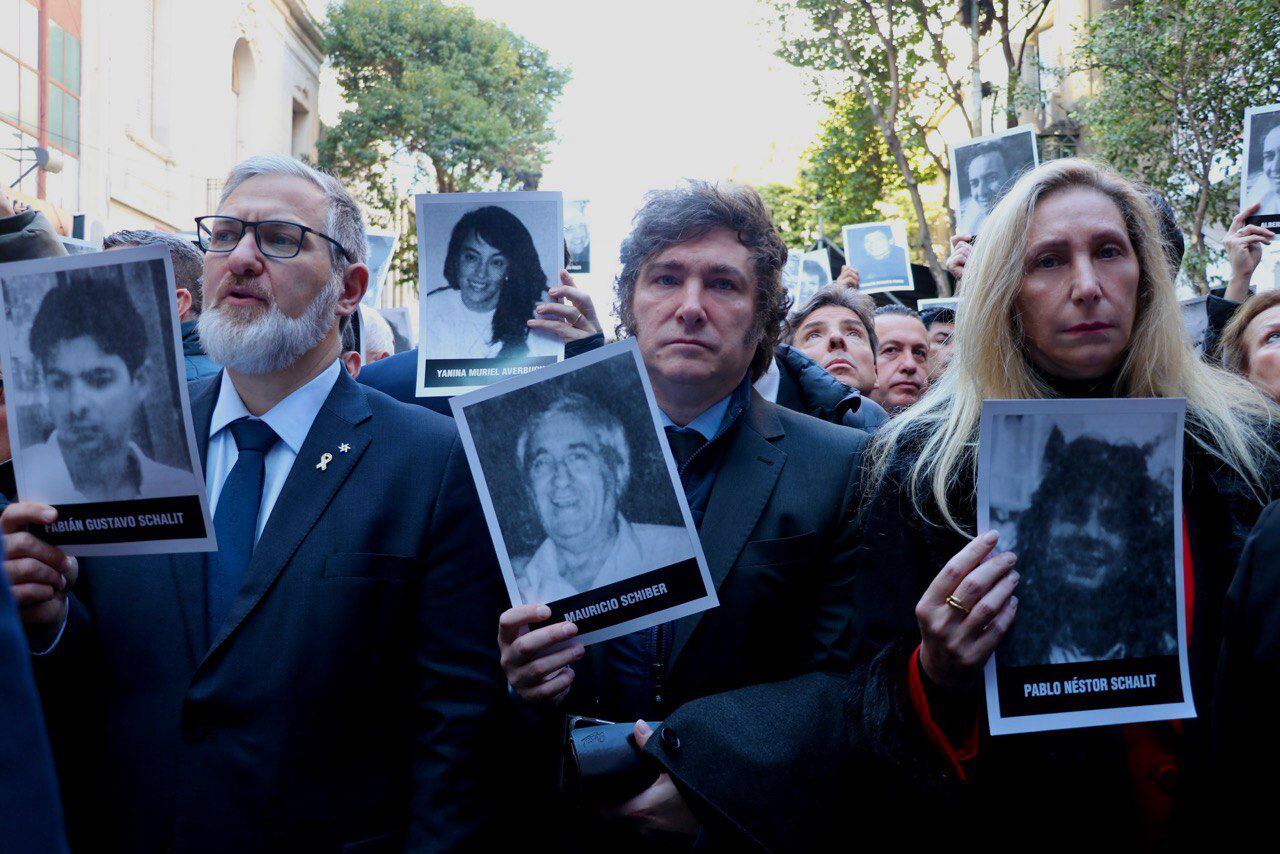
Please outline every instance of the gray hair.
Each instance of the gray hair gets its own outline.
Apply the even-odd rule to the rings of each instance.
[[[596,438],[596,450],[606,462],[612,464],[618,472],[618,492],[625,490],[630,474],[630,450],[621,421],[611,412],[586,396],[576,392],[567,392],[530,418],[520,432],[516,444],[516,457],[522,471],[527,473],[527,461],[528,441],[545,420],[555,415],[569,415],[577,418],[594,431]]]
[[[294,158],[284,155],[256,155],[237,164],[230,172],[218,203],[219,210],[232,193],[249,178],[265,175],[285,175],[307,180],[323,192],[328,205],[325,232],[345,249],[355,263],[367,263],[367,250],[364,219],[360,209],[354,198],[337,179]],[[327,243],[335,270],[345,270],[346,260],[336,246]]]
[[[362,322],[361,326],[364,337],[364,349],[366,353],[384,352],[388,354],[395,354],[394,338],[391,328],[388,322],[377,309],[361,304],[359,308]]]
[[[866,330],[873,355],[878,351],[878,343],[873,316],[876,310],[874,302],[871,297],[856,290],[832,283],[822,287],[802,306],[790,315],[786,323],[785,336],[787,342],[792,343],[795,336],[803,324],[811,314],[824,307],[840,307],[853,312]]]
[[[203,260],[201,254],[191,241],[176,234],[152,230],[132,229],[116,231],[106,236],[103,241],[103,249],[108,250],[128,247],[157,245],[165,247],[169,251],[176,287],[188,290],[192,296],[191,315],[198,316],[202,307],[202,290]]]
[[[710,182],[694,180],[678,188],[650,191],[633,221],[633,229],[621,246],[622,269],[618,277],[615,310],[620,319],[619,332],[635,335],[636,319],[633,308],[636,284],[642,267],[667,248],[695,240],[717,228],[726,228],[735,233],[740,243],[749,250],[753,264],[757,299],[753,329],[744,331],[758,343],[749,369],[753,380],[763,375],[773,357],[773,352],[790,304],[790,299],[781,281],[781,271],[787,257],[787,249],[772,222],[769,212],[756,190],[748,186],[719,186]]]

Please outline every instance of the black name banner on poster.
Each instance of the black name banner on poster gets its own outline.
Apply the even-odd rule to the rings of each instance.
[[[54,545],[85,545],[130,542],[201,539],[206,536],[200,496],[176,496],[162,498],[56,505],[58,519],[52,525],[34,525],[40,538]]]
[[[1251,216],[1246,218],[1246,224],[1257,226],[1276,232],[1280,232],[1280,212],[1276,213],[1262,214]]]
[[[570,621],[575,623],[581,635],[693,601],[706,595],[700,569],[696,559],[689,559],[641,574],[573,596],[551,602],[547,605],[552,611],[551,622]]]
[[[1001,717],[1098,710],[1134,706],[1179,703],[1184,700],[1178,655],[1015,667],[996,667]]]
[[[488,384],[496,381],[526,374],[557,362],[555,356],[521,359],[425,359],[425,385],[432,387],[468,387]]]

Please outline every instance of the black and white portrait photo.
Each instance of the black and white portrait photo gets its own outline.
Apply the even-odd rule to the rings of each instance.
[[[1261,205],[1255,216],[1261,218],[1280,219],[1280,104],[1249,107],[1245,112],[1243,149],[1244,165],[1242,172],[1241,209],[1257,204]]]
[[[801,253],[795,305],[802,305],[816,294],[818,290],[832,281],[829,254],[825,248]]]
[[[977,138],[951,147],[952,180],[956,202],[956,234],[977,235],[988,214],[1020,175],[1039,164],[1034,128],[1027,125]]]
[[[538,302],[548,300],[548,289],[558,284],[564,258],[563,201],[559,192],[420,194],[416,200],[419,253],[420,333],[418,396],[454,395],[559,361],[563,356],[563,344],[557,336],[527,327]]]
[[[791,297],[794,305],[798,305],[796,298],[798,293],[800,272],[803,261],[803,252],[789,249],[786,261],[781,272],[781,278],[783,286]]]
[[[0,296],[4,313],[4,356],[8,421],[20,498],[58,506],[60,518],[48,532],[74,554],[124,554],[180,550],[206,550],[212,544],[205,497],[187,404],[185,375],[176,332],[175,291],[168,252],[161,246],[19,263],[0,268]]]
[[[569,200],[564,205],[564,233],[565,245],[569,255],[567,271],[572,274],[582,273],[587,274],[591,272],[591,261],[590,254],[591,246],[590,233],[587,217],[587,209],[589,202],[585,200]]]
[[[366,242],[368,254],[369,281],[362,303],[375,308],[379,307],[398,241],[398,236],[394,233],[383,233],[370,230],[366,234]]]
[[[715,599],[695,529],[666,446],[634,341],[629,339],[537,373],[451,400],[514,604],[548,604],[555,615],[578,622],[584,641],[601,640],[711,607]]]
[[[847,264],[857,270],[859,275],[859,290],[864,292],[907,291],[914,289],[908,254],[905,223],[900,222],[877,222],[843,226],[842,230]]]
[[[1017,616],[993,658],[995,675],[1005,693],[999,706],[1006,717],[1037,714],[1036,706],[1063,712],[1089,713],[1126,707],[1164,705],[1185,699],[1179,674],[1180,652],[1185,656],[1182,611],[1180,528],[1180,485],[1183,402],[1174,400],[1082,400],[1074,401],[986,401],[981,429],[979,483],[980,527],[1000,532],[999,549],[1016,553],[1019,576]],[[1052,702],[1063,694],[1037,694],[1038,687],[1091,678],[1088,692],[1067,692],[1076,704],[1058,707]]]

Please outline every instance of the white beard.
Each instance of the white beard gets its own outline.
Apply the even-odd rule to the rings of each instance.
[[[215,363],[242,374],[257,375],[272,373],[288,367],[317,345],[331,329],[334,321],[334,311],[339,295],[338,281],[331,278],[300,317],[290,319],[272,300],[265,315],[252,322],[244,322],[230,315],[221,304],[204,310],[198,320],[199,337],[206,353]]]

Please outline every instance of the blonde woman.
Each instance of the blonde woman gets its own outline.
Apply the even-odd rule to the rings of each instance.
[[[854,672],[846,706],[853,746],[890,800],[877,815],[903,809],[919,833],[999,850],[1080,845],[1074,830],[1107,830],[1103,849],[1167,841],[1172,815],[1194,785],[1221,629],[1218,615],[1244,538],[1265,502],[1277,467],[1269,404],[1249,383],[1200,361],[1186,342],[1155,212],[1143,190],[1105,167],[1081,160],[1057,160],[1024,174],[992,212],[965,268],[966,295],[957,318],[957,354],[950,368],[919,404],[881,429],[873,445],[871,483],[862,518],[865,563],[855,577]],[[1186,397],[1188,406],[1183,487],[1194,696],[1201,717],[1184,725],[1154,724],[991,739],[982,728],[981,669],[1017,616],[1015,555],[991,555],[995,534],[975,530],[975,479],[979,416],[984,398],[1123,397]],[[998,810],[998,824],[979,822],[973,809]],[[946,603],[950,595],[965,605],[969,614]]]

